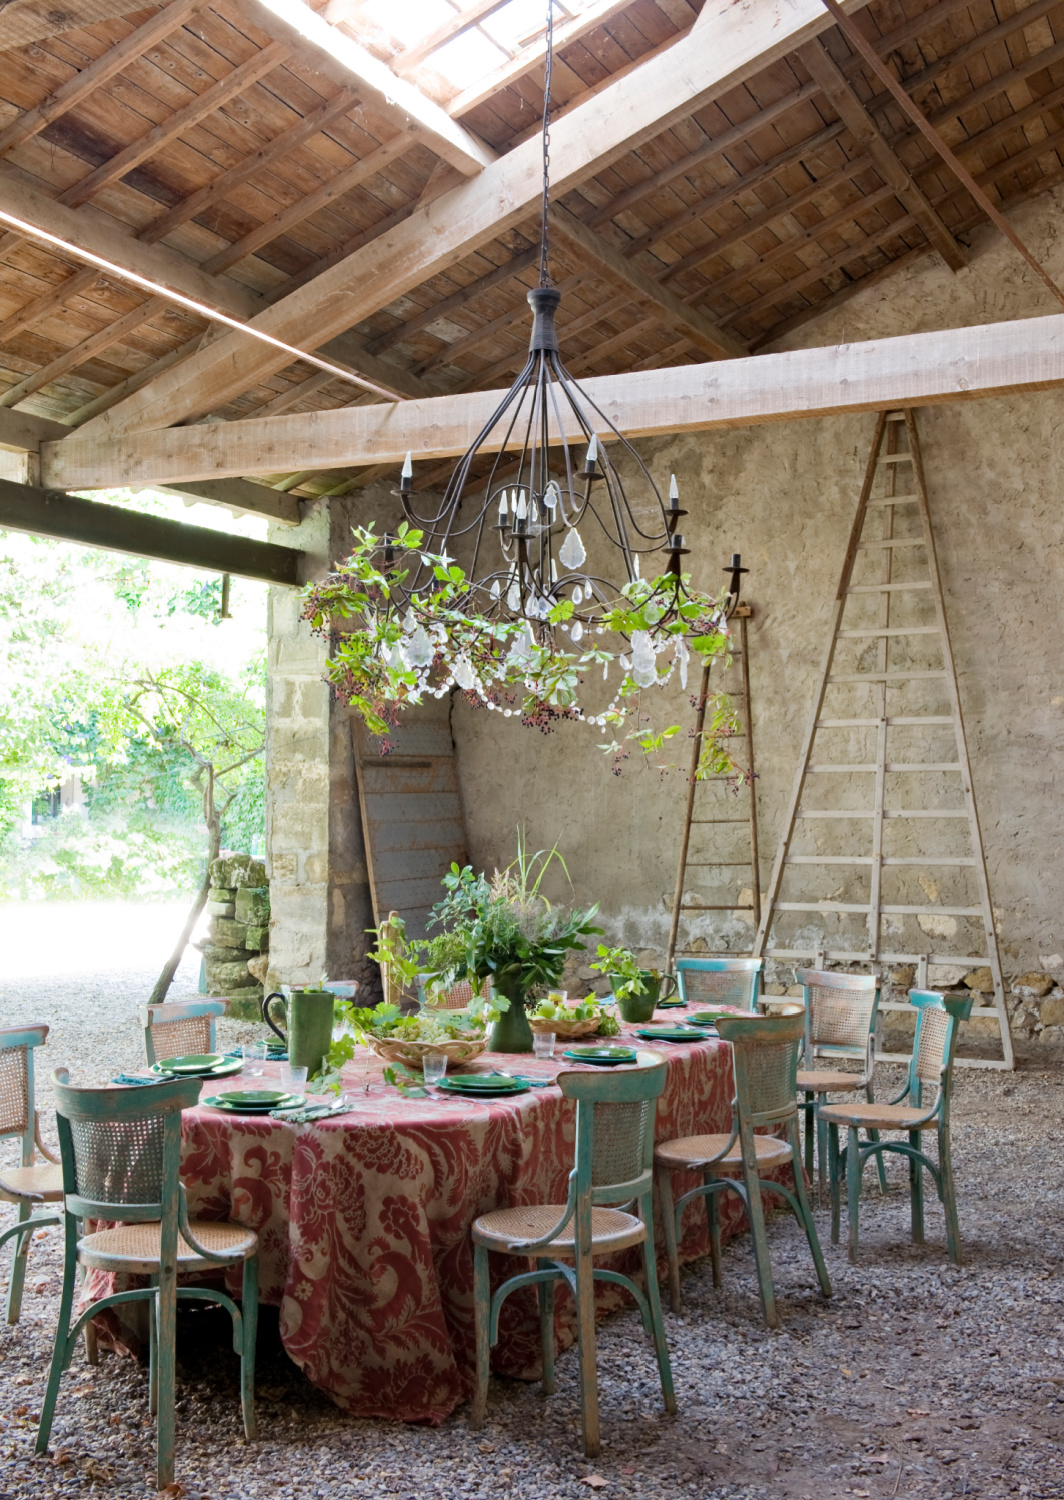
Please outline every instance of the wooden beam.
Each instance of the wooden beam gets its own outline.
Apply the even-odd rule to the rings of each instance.
[[[902,163],[875,124],[839,68],[817,38],[798,49],[798,57],[825,94],[857,143],[872,159],[878,173],[892,187],[952,271],[959,271],[967,262],[967,255],[916,183],[909,169]]]
[[[438,319],[443,318],[464,307],[471,301],[518,275],[535,264],[539,257],[539,246],[533,246],[488,272],[454,294],[423,309],[398,326],[379,336],[367,345],[368,352],[379,353],[404,341]]]
[[[756,5],[738,8],[729,0],[709,0],[696,27],[680,41],[558,121],[552,131],[553,188],[558,196],[769,65],[831,24],[820,0],[762,0]],[[541,194],[540,144],[532,138],[488,166],[480,175],[440,196],[270,307],[256,320],[264,330],[305,347],[319,346],[336,333],[351,327],[527,217]],[[285,358],[237,333],[226,337],[172,368],[92,422],[92,430],[112,432],[184,421],[225,404],[286,363]]]
[[[357,90],[363,98],[372,99],[385,114],[404,129],[418,131],[425,144],[467,177],[477,175],[496,157],[494,151],[451,118],[449,114],[410,83],[397,77],[386,65],[337,28],[329,24],[301,0],[242,0],[242,9],[264,29],[300,52],[312,67]]]
[[[739,427],[852,412],[934,404],[1064,387],[1064,314],[994,324],[589,379],[582,386],[620,431],[630,436]],[[490,417],[500,397],[496,390],[393,405],[380,405],[127,434],[114,442],[77,436],[41,445],[43,482],[75,489],[192,481],[200,478],[400,462],[408,449],[423,458],[447,458],[463,453]]]
[[[77,72],[37,106],[23,112],[0,133],[0,156],[35,136],[154,45],[186,21],[204,0],[172,0],[169,4],[86,67]]]
[[[508,2],[508,0],[473,0],[472,4],[462,10],[456,10],[450,18],[428,33],[418,42],[408,47],[390,59],[389,65],[394,72],[404,77],[412,74],[431,53],[467,30],[478,25]],[[327,18],[331,21],[338,19],[327,12]]]
[[[551,224],[557,237],[610,276],[625,283],[639,301],[652,304],[660,320],[682,332],[697,346],[715,358],[734,358],[746,353],[745,346],[733,335],[727,334],[708,317],[689,306],[626,258],[624,254],[579,220],[559,203],[551,208]]]
[[[220,480],[202,480],[189,484],[181,483],[162,487],[167,491],[207,503],[227,508],[234,513],[260,517],[292,527],[298,526],[302,520],[299,501],[269,486],[248,481],[240,477]]]
[[[195,526],[0,478],[0,529],[43,535],[94,548],[152,558],[217,573],[226,573],[296,588],[300,584],[304,554],[292,548]]]
[[[12,0],[0,10],[0,52],[14,50],[55,35],[130,13],[134,7],[130,0],[64,0],[60,6],[53,0]]]
[[[59,441],[70,433],[64,424],[26,412],[0,408],[0,447],[13,451],[37,452],[42,441]]]

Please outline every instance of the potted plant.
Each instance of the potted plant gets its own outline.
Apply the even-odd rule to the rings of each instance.
[[[621,947],[613,948],[600,944],[597,949],[598,961],[591,964],[592,969],[607,975],[620,1012],[624,1020],[630,1023],[643,1023],[651,1020],[658,1001],[670,998],[676,989],[676,977],[654,969],[642,969],[631,950]],[[662,983],[668,983],[671,987],[661,994]]]
[[[481,981],[490,976],[493,984],[491,998],[475,997],[469,1008],[470,1014],[482,1013],[492,1022],[488,1051],[518,1054],[534,1050],[527,1011],[536,1008],[535,991],[558,985],[568,952],[585,948],[582,938],[602,932],[593,922],[598,906],[575,910],[552,905],[539,889],[553,858],[566,868],[556,848],[528,856],[519,835],[517,859],[503,871],[496,871],[492,880],[454,865],[443,881],[449,894],[434,908],[434,921],[464,935],[465,956],[454,966],[453,977]]]

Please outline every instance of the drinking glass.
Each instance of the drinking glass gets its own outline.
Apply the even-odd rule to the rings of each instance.
[[[548,1060],[553,1058],[555,1050],[556,1034],[547,1032],[534,1032],[533,1037],[534,1054],[539,1059]]]
[[[281,1080],[282,1088],[287,1092],[294,1095],[302,1095],[305,1091],[308,1070],[306,1066],[297,1067],[289,1063],[281,1063]]]
[[[242,1077],[257,1078],[262,1076],[267,1055],[267,1043],[263,1041],[257,1041],[242,1047],[243,1062]]]
[[[446,1072],[447,1064],[446,1054],[439,1052],[424,1053],[423,1060],[423,1078],[426,1086],[438,1084],[443,1078]]]
[[[549,989],[547,998],[551,1001],[557,1004],[564,1004],[567,1000],[567,990],[557,989]]]

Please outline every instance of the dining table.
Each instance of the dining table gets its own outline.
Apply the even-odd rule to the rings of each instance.
[[[471,1225],[479,1215],[504,1207],[565,1202],[575,1149],[575,1107],[552,1081],[562,1069],[581,1066],[562,1055],[570,1044],[559,1038],[554,1059],[484,1053],[457,1071],[471,1073],[498,1070],[552,1080],[508,1097],[468,1098],[427,1090],[424,1097],[406,1097],[384,1078],[385,1063],[367,1050],[342,1072],[349,1109],[340,1114],[299,1124],[262,1115],[229,1114],[203,1103],[183,1113],[182,1175],[192,1217],[237,1221],[258,1233],[260,1301],[278,1306],[280,1337],[290,1359],[341,1408],[359,1416],[439,1424],[472,1395],[475,1361]],[[692,1031],[690,1042],[647,1042],[622,1023],[622,1037],[640,1048],[639,1061],[667,1061],[666,1086],[656,1109],[655,1140],[731,1130],[733,1085],[730,1045],[713,1035]],[[492,1369],[509,1377],[536,1379],[540,1369],[539,1319],[534,1290],[513,1295],[503,1309]],[[684,1214],[680,1258],[688,1262],[709,1253],[705,1203],[696,1200]],[[555,1339],[558,1353],[575,1341],[574,1307],[564,1287],[556,1298]],[[745,1222],[737,1195],[726,1193],[720,1207],[722,1235],[735,1234]],[[596,1286],[596,1313],[603,1317],[631,1300],[614,1284]],[[280,1068],[267,1063],[264,1077],[227,1080],[228,1087],[263,1087]],[[641,1254],[630,1250],[596,1263],[634,1270]],[[525,1265],[498,1255],[492,1274],[499,1281]],[[655,1225],[661,1275],[666,1274],[661,1221]],[[676,1174],[677,1195],[701,1180]]]

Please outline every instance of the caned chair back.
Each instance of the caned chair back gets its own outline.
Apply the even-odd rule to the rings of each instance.
[[[803,988],[805,1008],[805,1058],[807,1067],[812,1067],[816,1057],[859,1059],[864,1065],[865,1072],[870,1078],[874,1065],[875,1031],[882,980],[873,975],[856,975],[822,971],[799,969],[795,975]]]
[[[225,1013],[225,1002],[212,1000],[189,1002],[171,1002],[140,1007],[139,1014],[144,1031],[146,1059],[149,1064],[171,1057],[208,1054],[216,1051],[215,1026],[216,1017]]]
[[[78,1217],[129,1222],[162,1221],[177,1213],[181,1135],[181,1111],[197,1104],[202,1080],[195,1078],[169,1081],[146,1088],[87,1088],[70,1086],[65,1069],[53,1074],[67,1210]]]
[[[423,1006],[428,1005],[435,1009],[458,1010],[467,1008],[477,994],[489,999],[491,994],[491,980],[490,976],[476,982],[466,979],[457,981],[448,987],[434,986],[437,976],[430,973],[419,975],[417,980],[419,1003]]]
[[[753,1011],[756,1007],[764,961],[760,958],[722,959],[708,959],[680,958],[675,962],[679,996],[685,1003],[729,1005]]]
[[[595,1205],[627,1202],[652,1181],[654,1130],[657,1100],[665,1088],[667,1066],[664,1061],[624,1072],[563,1071],[556,1079],[565,1097],[577,1100],[576,1199],[588,1194]]]
[[[924,1104],[923,1087],[927,1085],[940,1089],[943,1106],[947,1106],[959,1023],[970,1015],[974,997],[947,995],[938,992],[913,990],[909,994],[910,1003],[916,1008],[916,1029],[909,1071],[909,1095],[914,1104]]]
[[[34,1074],[33,1049],[45,1043],[50,1028],[42,1023],[32,1023],[27,1026],[0,1028],[0,1137],[18,1136],[22,1138],[22,1166],[31,1165],[33,1158],[35,1117],[34,1112]]]
[[[748,1121],[751,1126],[776,1124],[797,1114],[796,1074],[804,1038],[804,1018],[800,1015],[774,1017],[722,1017],[717,1024],[719,1035],[732,1044],[735,1079],[735,1105],[740,1121]]]

